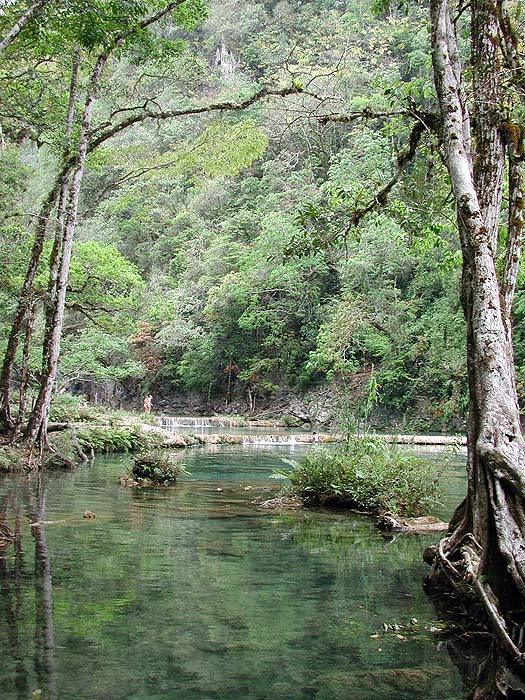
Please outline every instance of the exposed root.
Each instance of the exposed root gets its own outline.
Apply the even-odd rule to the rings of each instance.
[[[438,543],[437,554],[443,572],[452,585],[454,587],[458,581],[463,578],[457,569],[450,561],[444,551],[444,547],[448,542],[448,538],[444,538]]]
[[[496,596],[488,584],[484,584],[477,575],[479,563],[479,556],[470,546],[464,545],[461,550],[469,578],[476,590],[482,603],[495,635],[500,643],[503,650],[518,669],[525,669],[525,656],[511,638],[507,630],[507,625],[504,619],[499,612],[499,604]]]

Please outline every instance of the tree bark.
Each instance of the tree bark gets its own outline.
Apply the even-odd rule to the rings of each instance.
[[[65,225],[67,204],[69,192],[69,181],[66,177],[62,183],[58,199],[58,205],[57,218],[54,241],[50,257],[49,268],[48,297],[46,305],[46,317],[45,338],[50,334],[56,300],[59,263],[61,251],[65,234]],[[66,143],[64,157],[65,161],[67,158],[74,121],[76,96],[81,53],[78,44],[73,51],[68,108],[64,135]],[[44,365],[47,358],[43,357]]]
[[[62,179],[65,175],[63,170],[40,208],[36,230],[29,263],[25,278],[20,293],[17,309],[11,327],[0,376],[0,421],[3,425],[5,430],[10,431],[14,430],[14,422],[11,415],[10,405],[11,397],[11,377],[19,342],[21,331],[31,303],[34,279],[36,275],[41,256],[50,217],[61,187]]]
[[[441,543],[442,557],[437,557],[431,578],[448,562],[461,562],[484,608],[490,625],[504,652],[522,671],[525,667],[525,656],[510,637],[515,611],[523,609],[525,597],[525,445],[522,434],[515,384],[509,317],[517,270],[514,258],[518,251],[522,216],[515,209],[510,218],[508,252],[504,295],[500,288],[496,267],[497,242],[501,203],[505,155],[502,133],[498,54],[498,28],[495,7],[487,0],[475,0],[472,4],[472,64],[475,123],[475,157],[471,159],[468,109],[464,100],[460,73],[456,64],[457,44],[446,0],[431,0],[431,16],[434,77],[443,120],[444,153],[455,199],[463,260],[463,302],[467,326],[468,373],[471,409],[468,432],[468,494],[449,537]],[[513,189],[513,207],[523,208],[520,200],[521,180],[517,177]],[[465,548],[466,542],[473,543],[480,556],[472,556],[472,549]]]
[[[25,415],[27,400],[27,394],[29,378],[29,357],[35,319],[36,313],[36,306],[34,303],[30,309],[26,324],[26,328],[20,375],[19,402],[18,414],[15,426],[15,434],[19,432],[21,426]]]
[[[34,443],[40,434],[41,444],[47,444],[47,424],[53,385],[56,377],[65,304],[65,300],[72,248],[81,184],[83,176],[96,89],[109,56],[109,51],[100,53],[91,77],[84,108],[81,131],[79,137],[75,169],[69,189],[68,211],[62,238],[60,259],[56,273],[57,277],[53,290],[52,306],[50,311],[46,335],[44,339],[44,363],[42,381],[36,402],[23,435],[30,443]],[[57,234],[61,231],[60,225]]]
[[[30,21],[50,0],[37,0],[30,5],[30,6],[11,28],[5,36],[0,42],[0,51],[4,50],[15,40],[18,35],[27,25]]]

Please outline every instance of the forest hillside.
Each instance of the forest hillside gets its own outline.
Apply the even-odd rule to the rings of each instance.
[[[197,4],[177,23],[170,18],[152,29],[152,37],[114,57],[97,91],[93,114],[100,130],[142,109],[151,115],[121,128],[87,154],[74,235],[55,391],[79,393],[112,406],[139,407],[143,394],[152,393],[156,410],[184,413],[261,413],[299,421],[330,422],[343,403],[356,415],[378,425],[394,424],[434,430],[460,430],[467,411],[465,328],[459,293],[461,263],[453,204],[438,141],[427,123],[437,110],[433,93],[426,8],[410,7],[410,19],[402,7],[363,0],[212,1],[204,6]],[[0,204],[0,351],[4,356],[30,251],[32,226],[55,176],[63,142],[59,127],[65,117],[73,41],[51,17],[31,49],[18,45],[2,57]],[[31,303],[33,340],[26,357],[30,393],[37,386],[41,370],[52,240],[48,233],[38,266]],[[514,336],[519,390],[524,394],[524,278],[519,276],[514,309]],[[24,344],[20,341],[14,363],[19,378],[24,366]],[[82,50],[79,81],[87,82]],[[260,89],[283,95],[258,98]],[[217,110],[222,102],[246,107]],[[48,56],[51,39],[57,44]]]

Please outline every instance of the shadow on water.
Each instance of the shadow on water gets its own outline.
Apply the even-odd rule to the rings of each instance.
[[[119,460],[101,459],[72,473],[30,479],[11,477],[0,479],[0,507],[6,512],[16,538],[0,560],[0,642],[4,651],[0,684],[1,700],[23,700],[40,688],[42,700],[94,700],[128,698],[136,700],[241,700],[344,700],[415,700],[459,700],[460,680],[437,633],[432,609],[420,586],[426,568],[419,559],[430,538],[418,536],[386,542],[364,517],[317,511],[278,513],[259,512],[251,502],[280,488],[269,477],[287,451],[271,450],[246,453],[238,447],[188,452],[185,462],[192,475],[173,489],[136,490],[119,487],[116,478],[125,469]],[[81,518],[87,508],[97,513],[94,521]]]

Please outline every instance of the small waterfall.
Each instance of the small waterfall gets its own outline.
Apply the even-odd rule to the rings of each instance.
[[[174,417],[166,416],[161,416],[161,427],[168,432],[174,432],[181,428],[187,428],[195,430],[211,427],[212,424],[209,419],[201,417],[178,416]]]
[[[189,429],[197,432],[208,428],[217,427],[236,427],[243,423],[240,419],[218,416],[209,417],[175,416],[161,416],[159,420],[161,427],[168,432],[176,432],[182,428]]]
[[[280,446],[289,446],[293,449],[297,443],[297,437],[293,435],[261,435],[257,436],[244,436],[242,442],[242,446],[267,446],[271,445]]]

